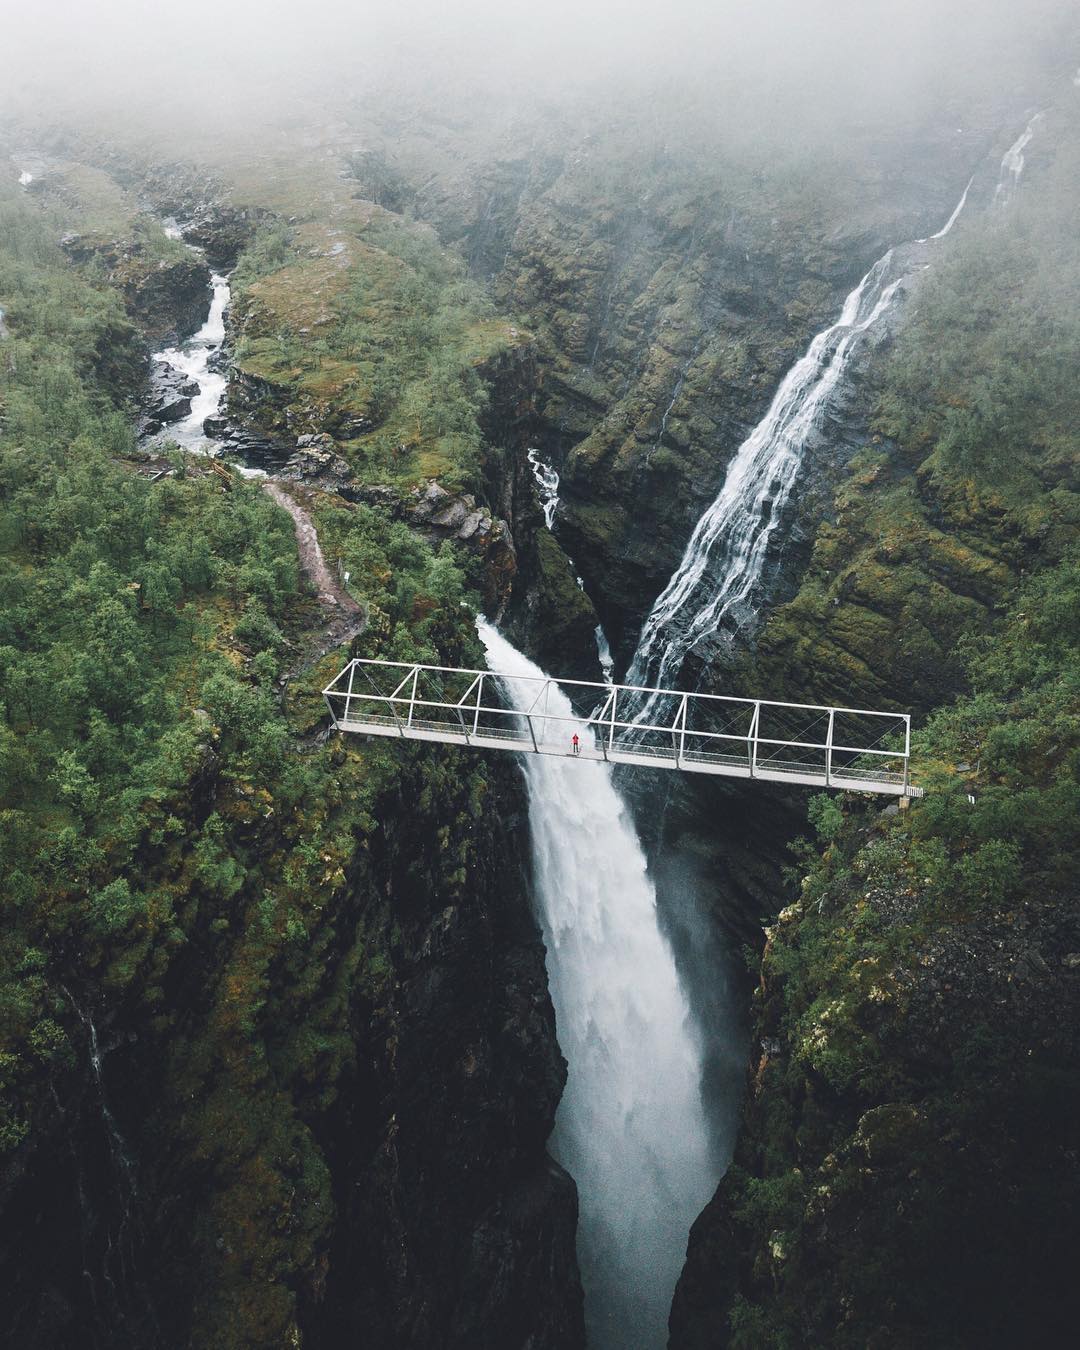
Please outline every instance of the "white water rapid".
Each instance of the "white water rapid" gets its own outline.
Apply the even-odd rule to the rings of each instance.
[[[658,1350],[666,1344],[666,1323],[691,1224],[710,1196],[718,1174],[701,1095],[701,1057],[670,948],[658,925],[654,890],[631,818],[605,764],[529,754],[522,761],[528,789],[536,890],[560,1045],[568,1061],[568,1078],[551,1143],[552,1152],[577,1181],[580,1199],[579,1252],[585,1286],[590,1350]],[[490,665],[520,704],[528,685],[514,689],[514,679],[543,673],[482,619],[477,625]],[[551,713],[573,717],[570,701],[555,687],[550,694]],[[564,724],[568,747],[574,729],[584,739],[592,733],[582,724]]]
[[[540,502],[546,525],[549,530],[553,528],[555,517],[559,502],[559,475],[554,467],[540,459],[538,449],[532,448],[527,451],[527,459],[531,467],[537,485]]]
[[[737,622],[762,569],[769,539],[778,524],[800,468],[804,449],[848,365],[859,337],[873,326],[890,305],[903,278],[890,280],[891,250],[872,267],[846,299],[839,320],[814,338],[809,348],[784,379],[768,411],[734,455],[720,493],[697,524],[677,570],[647,616],[626,683],[674,688],[686,656],[695,644],[716,632],[726,618]],[[653,695],[637,711],[637,720],[650,720],[659,696]]]

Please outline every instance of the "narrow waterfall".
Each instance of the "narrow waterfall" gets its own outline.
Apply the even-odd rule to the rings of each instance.
[[[540,459],[538,448],[530,448],[527,452],[527,459],[532,469],[546,526],[549,531],[553,531],[555,519],[559,504],[559,490],[560,476],[553,466]],[[601,623],[594,630],[598,658],[604,682],[610,685],[613,681],[614,660],[606,633]],[[575,582],[581,590],[585,591],[584,580],[575,574]]]
[[[1019,184],[1025,165],[1025,150],[1032,139],[1039,124],[1046,115],[1041,112],[1034,115],[1021,134],[1005,153],[1001,162],[999,178],[994,197],[994,204],[1003,208],[1008,206]]]
[[[548,970],[560,1044],[568,1061],[568,1079],[551,1144],[553,1153],[578,1182],[580,1201],[579,1251],[585,1288],[590,1350],[658,1350],[666,1344],[667,1318],[690,1227],[714,1188],[717,1172],[701,1092],[701,1060],[671,950],[657,923],[655,895],[635,829],[607,765],[543,755],[524,755],[539,917],[547,947]],[[514,678],[544,674],[483,620],[477,625],[491,666],[520,700],[526,688],[514,689]],[[570,702],[556,686],[550,694],[550,712],[573,717]],[[575,729],[583,739],[591,734],[582,722]],[[564,723],[568,746],[574,727]]]
[[[962,213],[967,202],[970,191],[975,179],[973,174],[967,184],[959,201],[943,227],[927,238],[922,238],[915,242],[922,244],[942,239],[950,233]]]
[[[555,515],[559,502],[559,475],[553,466],[539,459],[539,449],[531,448],[527,451],[527,459],[532,469],[546,526],[550,531],[553,527]]]
[[[768,411],[734,455],[720,493],[698,522],[677,570],[647,616],[626,683],[675,688],[685,656],[697,642],[715,633],[726,618],[738,621],[740,608],[746,603],[760,575],[769,538],[778,525],[801,464],[807,442],[846,368],[859,338],[888,308],[903,278],[890,280],[891,250],[872,267],[846,299],[839,320],[814,338],[809,348],[784,379]],[[647,698],[637,715],[643,721],[656,712],[656,695]]]

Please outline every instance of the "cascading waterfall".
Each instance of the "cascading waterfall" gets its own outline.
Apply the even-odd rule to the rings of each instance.
[[[187,417],[169,428],[167,435],[184,448],[195,452],[204,451],[208,441],[203,430],[204,420],[219,413],[227,385],[225,374],[213,368],[214,359],[220,351],[225,337],[224,315],[230,299],[230,288],[225,276],[214,273],[212,277],[213,296],[206,322],[192,338],[181,346],[168,348],[154,354],[154,361],[166,364],[199,384],[199,391],[192,401],[191,410]]]
[[[736,452],[720,493],[697,524],[679,566],[648,615],[626,680],[630,685],[675,687],[684,659],[695,644],[716,631],[725,619],[737,617],[759,577],[770,536],[778,525],[801,464],[804,448],[846,369],[860,335],[872,327],[890,305],[903,277],[889,280],[893,254],[891,250],[872,267],[846,299],[839,320],[814,338],[809,349],[784,379],[766,415]],[[638,720],[649,720],[657,711],[658,695],[646,698],[637,713]]]
[[[204,430],[205,419],[219,416],[227,388],[227,377],[219,367],[225,336],[224,314],[230,302],[230,286],[225,276],[213,272],[211,302],[206,322],[190,339],[178,347],[170,347],[154,353],[152,359],[175,370],[198,385],[198,393],[192,398],[190,414],[152,439],[173,441],[192,454],[211,453],[211,443]],[[234,462],[233,469],[244,477],[266,478],[265,470]],[[171,221],[165,221],[165,233],[172,238],[182,238],[180,228]]]
[[[558,472],[552,466],[539,458],[539,450],[531,447],[527,452],[527,459],[531,467],[538,490],[538,494],[546,525],[549,530],[553,528],[555,516],[559,502],[558,492],[560,480]]]
[[[530,448],[527,452],[527,459],[532,469],[547,529],[553,530],[559,502],[559,475],[553,466],[540,459],[538,448]],[[598,658],[604,681],[609,685],[613,682],[614,662],[608,639],[601,623],[594,630]],[[575,580],[580,590],[585,591],[583,579],[575,574]]]
[[[658,926],[654,891],[634,827],[607,765],[543,755],[524,755],[539,917],[547,946],[549,978],[560,1044],[568,1061],[568,1078],[551,1143],[553,1153],[577,1181],[580,1197],[579,1243],[591,1350],[657,1350],[666,1343],[666,1323],[691,1224],[712,1192],[717,1169],[701,1094],[701,1057],[671,951]],[[544,674],[483,620],[477,625],[490,665],[519,704],[529,686],[514,687],[515,679]],[[549,694],[551,714],[573,718],[570,700],[555,686]],[[568,742],[575,729],[583,740],[592,734],[584,724],[560,723]]]

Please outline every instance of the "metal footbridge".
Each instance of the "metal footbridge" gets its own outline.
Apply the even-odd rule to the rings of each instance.
[[[577,757],[581,759],[904,797],[923,795],[909,780],[911,715],[516,675],[504,677],[497,672],[354,658],[323,691],[336,730],[497,750]],[[663,719],[643,723],[634,712],[653,696],[651,716]],[[576,717],[557,693],[595,711]]]

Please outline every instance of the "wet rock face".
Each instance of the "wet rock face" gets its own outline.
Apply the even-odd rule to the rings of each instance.
[[[781,379],[821,328],[836,317],[844,297],[874,259],[895,242],[919,235],[955,202],[972,145],[941,144],[921,167],[921,202],[906,147],[879,146],[835,193],[805,182],[797,186],[719,157],[703,167],[665,151],[629,170],[620,153],[587,136],[555,156],[539,145],[529,154],[429,175],[417,192],[416,208],[464,252],[477,272],[490,277],[499,307],[522,316],[536,336],[533,399],[502,419],[501,445],[538,444],[562,474],[560,541],[575,562],[619,656],[629,657],[645,614],[677,565],[695,524],[721,486],[731,456],[765,411]],[[783,537],[806,543],[821,503],[799,492]],[[823,440],[826,460],[842,460],[852,447],[829,426]]]
[[[252,239],[259,221],[267,214],[256,208],[242,208],[223,203],[202,201],[180,208],[184,222],[183,233],[186,241],[202,249],[209,263],[217,270],[226,271],[234,267],[240,253]]]

